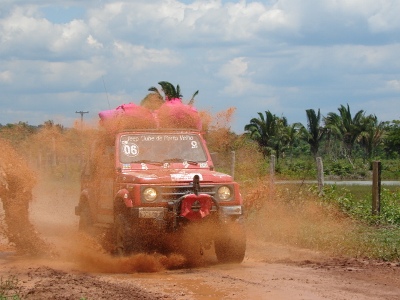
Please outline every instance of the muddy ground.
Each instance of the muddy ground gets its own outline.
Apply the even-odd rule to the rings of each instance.
[[[20,295],[22,299],[245,299],[400,299],[400,264],[388,263],[328,256],[319,252],[263,242],[249,234],[247,252],[244,262],[239,265],[224,265],[218,264],[211,249],[204,254],[201,267],[183,268],[179,256],[162,257],[155,255],[140,255],[123,260],[104,254],[90,239],[77,233],[78,218],[74,214],[74,208],[78,199],[78,187],[73,185],[61,188],[41,181],[35,189],[33,202],[30,207],[30,217],[40,235],[53,247],[54,253],[41,258],[35,258],[19,255],[5,239],[0,240],[0,273],[3,287],[5,282],[13,282],[14,288],[8,292]]]

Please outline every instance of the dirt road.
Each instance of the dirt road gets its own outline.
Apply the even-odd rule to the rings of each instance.
[[[35,259],[19,256],[4,241],[0,242],[0,274],[3,283],[16,277],[15,291],[25,299],[246,299],[400,299],[400,264],[384,263],[351,259],[328,257],[318,252],[261,242],[249,235],[247,253],[244,262],[239,265],[218,265],[211,249],[204,254],[202,266],[194,268],[181,268],[178,264],[156,265],[160,258],[156,256],[144,256],[134,257],[128,261],[106,256],[76,233],[78,220],[73,213],[77,198],[77,188],[72,186],[61,189],[40,185],[35,192],[35,201],[31,206],[31,218],[40,234],[56,248],[54,257]],[[132,267],[132,271],[128,271],[120,265],[128,262]],[[142,269],[137,267],[141,263],[146,268]],[[155,267],[146,269],[150,264]],[[137,272],[144,269],[148,272]]]

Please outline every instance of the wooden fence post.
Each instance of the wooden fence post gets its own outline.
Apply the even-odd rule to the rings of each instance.
[[[268,196],[270,200],[273,200],[275,195],[275,184],[274,180],[275,174],[275,155],[271,155],[270,158],[270,176],[268,194],[269,194]]]
[[[274,182],[275,168],[275,155],[271,155],[270,158],[270,179],[272,183]]]
[[[319,194],[320,196],[324,194],[323,190],[324,184],[324,175],[323,166],[323,162],[321,157],[317,157],[316,159],[317,167],[317,172],[318,188]]]
[[[373,164],[373,176],[372,181],[373,179],[372,186],[372,215],[379,215],[381,210],[380,200],[381,192],[381,162],[379,161],[374,161]]]

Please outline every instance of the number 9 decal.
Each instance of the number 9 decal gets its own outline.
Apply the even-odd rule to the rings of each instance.
[[[198,148],[198,146],[197,141],[192,141],[191,143],[192,149]]]

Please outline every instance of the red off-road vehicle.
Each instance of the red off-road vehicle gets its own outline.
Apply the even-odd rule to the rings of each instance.
[[[205,141],[200,131],[189,129],[159,130],[127,130],[116,133],[113,142],[100,141],[93,144],[91,157],[83,173],[80,199],[75,213],[80,217],[79,228],[85,230],[94,226],[112,229],[113,243],[116,252],[122,254],[145,251],[161,251],[168,249],[178,250],[186,246],[181,243],[190,243],[190,249],[199,253],[214,244],[217,259],[221,262],[241,262],[245,256],[246,240],[243,225],[243,211],[242,200],[238,185],[229,175],[215,171],[213,163]],[[185,234],[189,227],[195,229],[189,234]]]

